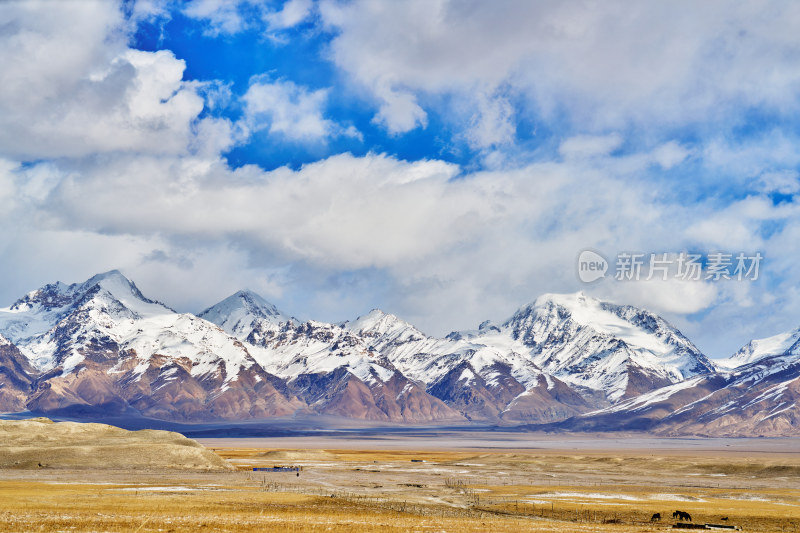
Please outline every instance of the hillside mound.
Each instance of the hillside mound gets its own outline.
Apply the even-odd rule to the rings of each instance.
[[[333,460],[338,457],[334,454],[321,450],[275,450],[258,454],[257,457],[276,460],[307,461]]]
[[[215,454],[198,443],[178,433],[158,430],[130,431],[106,424],[66,422],[55,423],[45,417],[18,421],[0,420],[0,468],[7,469],[57,468],[98,469],[150,469],[231,470],[235,468]]]

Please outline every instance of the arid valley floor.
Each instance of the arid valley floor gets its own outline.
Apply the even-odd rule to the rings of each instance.
[[[475,435],[463,438],[395,437],[365,440],[320,438],[200,439],[202,443],[237,467],[229,471],[161,470],[144,467],[114,468],[113,464],[98,468],[91,453],[85,456],[85,464],[0,469],[0,531],[343,531],[481,531],[504,532],[535,531],[664,531],[672,528],[674,510],[689,512],[695,524],[710,523],[741,527],[745,531],[800,531],[800,445],[791,439],[706,440],[627,437],[560,437],[492,434],[487,440]],[[302,472],[253,472],[253,468],[279,465],[301,466]],[[649,521],[654,512],[662,516],[661,522]]]

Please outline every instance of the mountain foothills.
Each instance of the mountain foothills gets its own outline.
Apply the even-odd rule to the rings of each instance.
[[[336,324],[290,318],[252,291],[241,291],[196,315],[179,313],[148,297],[116,270],[70,285],[54,283],[35,290],[0,311],[0,412],[28,411],[71,417],[126,416],[185,422],[240,421],[286,416],[328,415],[388,423],[478,423],[580,431],[644,430],[665,435],[800,435],[800,330],[749,343],[729,359],[712,362],[672,325],[646,310],[604,302],[582,294],[543,295],[501,323],[483,322],[477,329],[452,333],[444,338],[430,337],[398,317],[376,310],[352,321]]]

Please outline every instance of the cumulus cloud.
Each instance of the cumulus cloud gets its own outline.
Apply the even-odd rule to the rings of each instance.
[[[739,140],[716,138],[710,139],[703,148],[702,159],[704,166],[713,171],[721,173],[740,182],[754,179],[766,172],[782,172],[800,166],[800,147],[797,137],[781,130],[775,129],[764,134],[754,136]]]
[[[354,129],[346,130],[324,116],[328,92],[326,89],[309,90],[290,81],[260,81],[257,77],[251,84],[243,99],[245,106],[245,123],[254,131],[265,129],[271,133],[293,141],[319,141],[335,135],[357,135]]]
[[[284,41],[278,35],[281,31],[289,29],[305,21],[312,15],[314,4],[312,0],[286,0],[276,9],[277,2],[265,2],[261,0],[194,0],[183,7],[183,15],[205,23],[204,35],[211,37],[217,37],[221,35],[231,35],[255,28],[263,30],[268,37],[274,41]],[[157,16],[165,16],[158,12],[158,5],[151,6],[149,0],[139,11],[146,15],[154,11]]]
[[[614,133],[606,136],[589,136],[583,135],[569,138],[563,141],[559,147],[559,151],[562,156],[566,158],[582,158],[596,156],[604,156],[619,148],[622,143],[622,137],[618,134]]]
[[[668,170],[681,163],[688,157],[690,156],[690,150],[675,141],[670,141],[659,146],[653,151],[652,155],[656,163],[666,170]]]
[[[196,85],[182,81],[185,63],[169,51],[147,52],[129,49],[126,44],[126,23],[117,5],[111,2],[54,3],[29,1],[0,3],[0,23],[5,29],[0,35],[0,61],[4,66],[4,82],[0,87],[0,154],[23,159],[36,159],[50,157],[77,157],[109,151],[127,151],[157,153],[183,153],[195,139],[195,131],[208,132],[206,127],[197,128],[199,115],[205,105]]]
[[[247,23],[246,19],[239,13],[239,6],[240,2],[224,0],[196,0],[186,5],[183,12],[186,16],[205,21],[207,25],[205,33],[210,36],[216,36],[222,33],[231,34],[236,33],[244,29]]]
[[[800,5],[769,1],[768,6],[711,1],[702,4],[674,2],[656,5],[624,2],[576,3],[511,1],[498,10],[494,4],[419,0],[405,3],[326,0],[319,7],[323,22],[336,34],[330,47],[333,61],[372,93],[379,103],[378,117],[392,131],[402,131],[425,124],[420,118],[430,111],[419,105],[419,98],[432,94],[472,94],[475,86],[499,87],[504,84],[527,96],[529,107],[546,119],[564,115],[591,132],[621,128],[628,124],[668,126],[705,120],[724,120],[744,109],[759,108],[782,112],[799,107],[800,70],[797,61],[800,44],[793,22],[800,13]]]
[[[15,177],[14,173],[18,166],[15,162],[7,160],[0,159],[0,202],[8,209],[15,204],[17,189],[14,181]]]
[[[760,190],[768,193],[773,192],[786,195],[791,195],[800,192],[800,173],[794,170],[782,170],[780,171],[769,171],[762,174],[759,179]]]
[[[163,21],[171,19],[170,6],[171,0],[137,0],[132,4],[131,15],[132,21],[136,23],[143,21]]]
[[[481,94],[478,98],[476,111],[471,118],[466,134],[471,145],[476,148],[487,148],[492,146],[505,144],[513,141],[515,136],[515,125],[513,119],[514,112],[513,107],[507,99],[498,95],[489,95]]]
[[[354,157],[345,154],[307,165],[297,172],[282,168],[267,173],[251,166],[231,171],[222,161],[185,158],[120,157],[96,167],[90,166],[64,177],[59,186],[41,206],[49,205],[53,211],[48,223],[53,227],[102,228],[107,232],[160,233],[221,240],[243,238],[256,245],[267,246],[276,254],[292,260],[300,259],[338,268],[359,268],[369,266],[385,266],[405,257],[420,257],[446,242],[458,229],[453,219],[458,217],[458,208],[446,209],[453,201],[444,196],[448,181],[457,170],[451,165],[436,161],[402,162],[383,156]]]
[[[48,183],[46,196],[29,195],[25,208],[43,228],[158,238],[218,247],[226,243],[267,260],[272,269],[298,262],[324,273],[372,268],[386,270],[397,285],[396,306],[415,314],[421,311],[410,303],[431,299],[428,320],[441,306],[452,307],[437,326],[507,311],[509,299],[532,298],[542,291],[575,290],[574,253],[590,245],[612,249],[646,248],[657,242],[667,250],[678,250],[693,234],[684,225],[697,217],[681,207],[662,203],[643,186],[630,185],[628,177],[647,168],[646,158],[634,165],[622,164],[610,157],[585,161],[534,164],[514,171],[504,170],[460,175],[458,166],[435,160],[408,162],[384,155],[337,155],[294,170],[282,168],[267,172],[253,166],[231,169],[222,160],[196,157],[132,156],[122,154],[99,162],[79,162],[54,174],[50,167],[19,170],[19,181],[32,181],[36,173],[59,177],[56,187]]]
[[[289,0],[284,3],[280,10],[266,13],[264,16],[270,30],[280,30],[290,28],[302,22],[308,18],[312,12],[313,4],[312,0]]]
[[[385,88],[378,91],[382,102],[373,122],[384,125],[389,133],[396,135],[408,132],[419,126],[425,127],[427,123],[427,114],[418,104],[414,95],[408,92]]]
[[[712,282],[684,280],[671,277],[666,279],[654,277],[649,279],[611,284],[606,284],[599,287],[598,295],[621,304],[633,305],[642,307],[658,313],[666,313],[682,315],[697,313],[708,308],[717,301],[720,287]],[[740,284],[743,288],[747,284]]]

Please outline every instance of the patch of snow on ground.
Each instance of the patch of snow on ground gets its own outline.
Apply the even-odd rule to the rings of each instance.
[[[624,494],[594,493],[557,492],[545,493],[537,494],[536,497],[561,498],[567,498],[602,499],[600,500],[607,499],[611,500],[614,499],[619,499],[629,501],[641,501],[641,498],[636,497]]]
[[[704,502],[705,500],[691,496],[682,495],[676,494],[670,494],[651,494],[647,497],[651,500],[681,501],[688,502]]]

